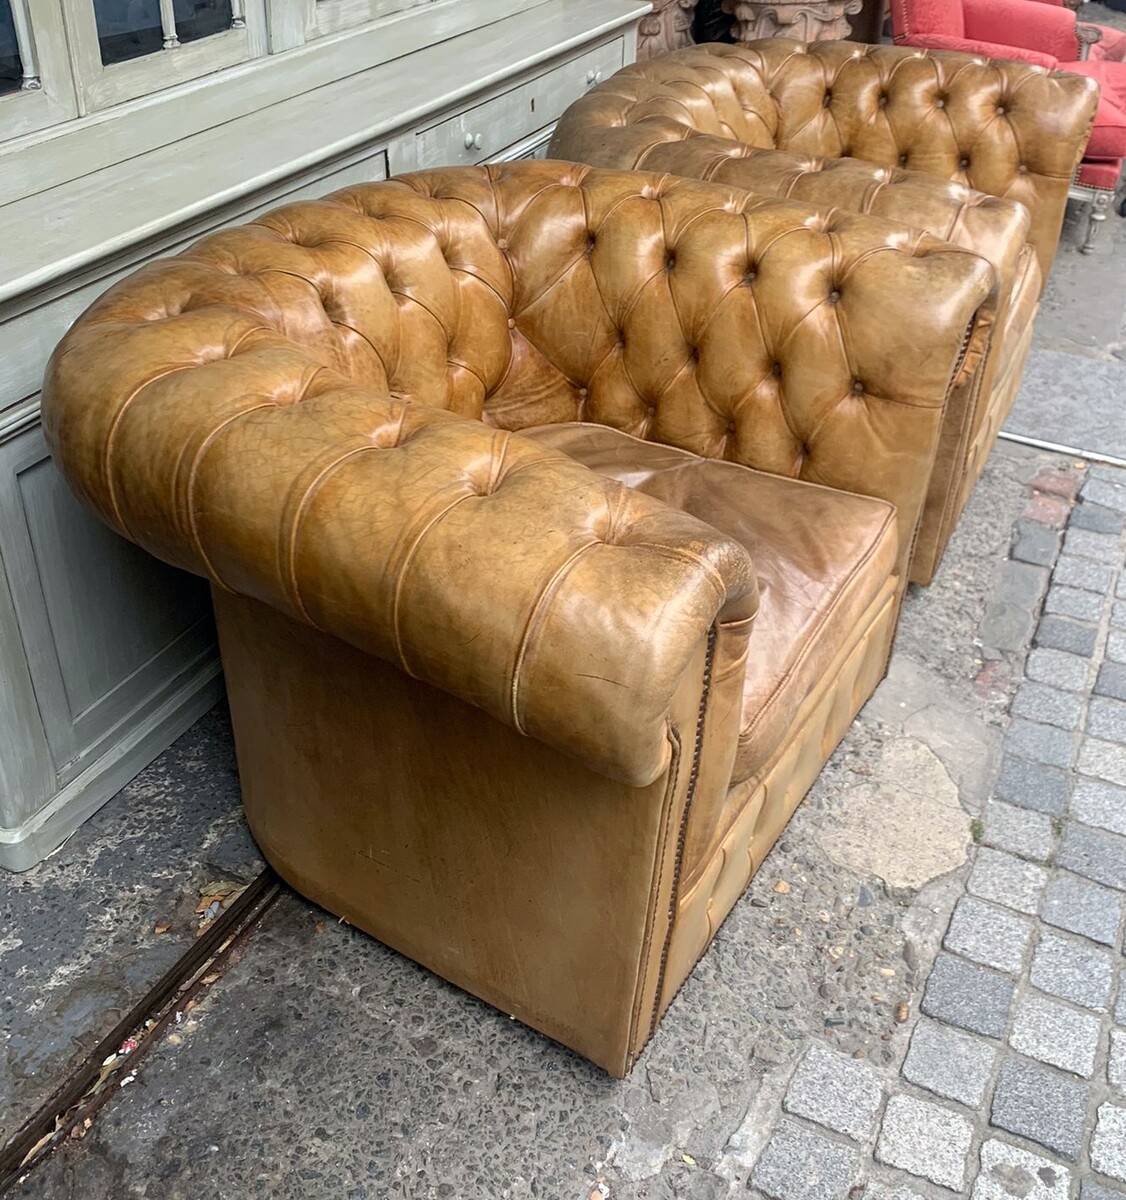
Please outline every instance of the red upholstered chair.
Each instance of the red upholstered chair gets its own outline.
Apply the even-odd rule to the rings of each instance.
[[[1016,59],[1051,69],[1069,70],[1095,78],[1101,89],[1101,98],[1088,147],[1071,189],[1071,196],[1090,205],[1087,230],[1081,250],[1090,252],[1099,223],[1105,220],[1123,176],[1123,165],[1126,160],[1126,61],[1126,34],[1106,27],[1081,25],[1060,0],[891,0],[893,39],[898,44],[938,50],[954,50],[995,58]]]

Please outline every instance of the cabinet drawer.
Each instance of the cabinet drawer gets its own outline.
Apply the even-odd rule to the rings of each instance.
[[[581,54],[533,79],[416,134],[416,162],[419,169],[444,165],[469,165],[484,162],[498,155],[512,144],[556,121],[567,106],[592,86],[623,66],[624,40],[619,38]]]

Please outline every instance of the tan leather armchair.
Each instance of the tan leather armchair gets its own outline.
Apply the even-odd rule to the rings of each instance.
[[[716,185],[553,163],[520,163],[488,169],[448,169],[345,190],[216,234],[118,284],[81,317],[52,357],[44,388],[44,423],[57,462],[82,497],[123,536],[212,582],[248,821],[266,856],[298,890],[435,971],[616,1073],[623,1075],[885,667],[911,545],[946,405],[987,339],[996,272],[981,256],[853,214],[830,214]]]
[[[611,168],[657,170],[744,187],[756,194],[782,196],[876,215],[912,226],[985,255],[999,271],[997,331],[975,395],[952,407],[911,566],[911,580],[929,583],[1019,388],[1044,280],[1055,252],[1070,185],[1097,110],[1097,89],[1090,79],[1013,62],[988,61],[962,54],[828,41],[811,45],[773,38],[739,45],[698,45],[625,68],[572,105],[556,127],[550,156]]]

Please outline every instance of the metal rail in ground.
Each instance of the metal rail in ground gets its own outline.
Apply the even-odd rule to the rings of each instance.
[[[231,903],[145,994],[0,1150],[0,1194],[19,1182],[79,1125],[84,1125],[114,1093],[159,1039],[177,1013],[223,972],[233,951],[282,895],[282,883],[268,867]],[[125,1042],[136,1047],[123,1052]]]
[[[1126,458],[1109,455],[1096,451],[1073,447],[1009,432],[1002,430],[998,435],[999,439],[1030,447],[1119,468],[1126,468]]]

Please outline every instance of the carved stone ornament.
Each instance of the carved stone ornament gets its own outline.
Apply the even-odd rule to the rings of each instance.
[[[697,0],[654,0],[653,11],[641,19],[638,29],[638,45],[637,58],[642,59],[657,56],[693,44],[691,29]]]
[[[723,7],[735,20],[734,35],[740,42],[762,38],[785,37],[807,42],[849,38],[850,27],[847,17],[860,11],[864,0],[739,0],[723,0]]]

